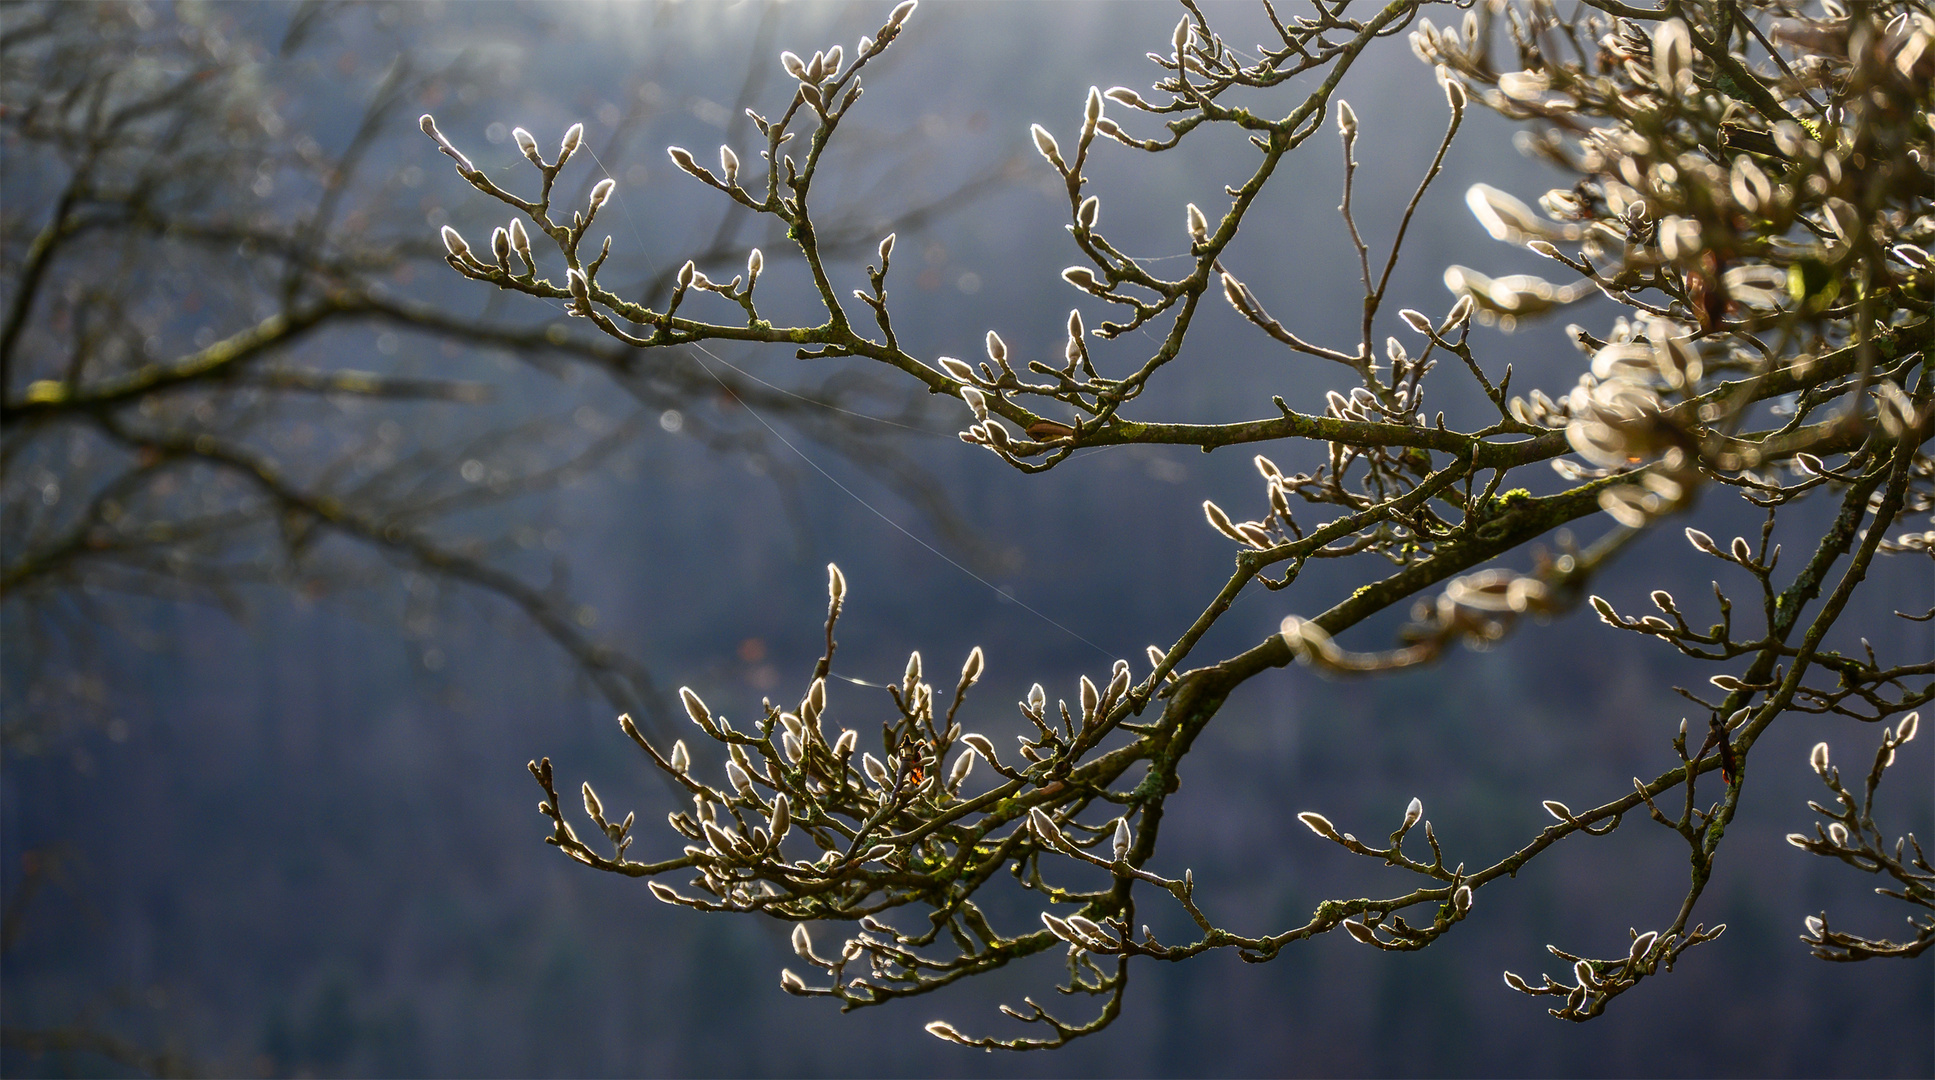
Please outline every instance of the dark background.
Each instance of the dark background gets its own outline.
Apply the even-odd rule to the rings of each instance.
[[[219,1073],[553,1075],[1930,1075],[1935,972],[1927,961],[1824,965],[1795,940],[1803,916],[1827,906],[1848,927],[1885,935],[1900,926],[1863,875],[1791,849],[1781,836],[1810,827],[1807,746],[1827,737],[1841,762],[1866,761],[1876,735],[1849,722],[1792,716],[1771,732],[1699,917],[1730,929],[1584,1027],[1561,1024],[1501,984],[1499,970],[1562,972],[1543,945],[1604,956],[1672,918],[1686,876],[1682,842],[1637,818],[1609,838],[1573,840],[1480,897],[1472,920],[1424,954],[1386,955],[1332,934],[1258,967],[1225,955],[1138,970],[1121,1022],[1055,1055],[985,1055],[938,1043],[920,1025],[940,1016],[971,1032],[1011,1030],[995,1004],[1052,995],[1053,956],[929,997],[850,1015],[780,992],[786,926],[666,908],[636,882],[586,871],[546,847],[525,760],[551,755],[564,785],[591,778],[610,808],[640,812],[639,856],[675,850],[659,816],[675,806],[560,651],[495,600],[454,591],[434,639],[440,666],[396,624],[404,585],[314,602],[263,589],[244,619],[196,606],[128,600],[124,620],[146,633],[101,636],[105,723],[54,724],[4,758],[0,888],[17,893],[25,858],[60,853],[62,870],[25,909],[3,967],[8,1028],[89,1024]],[[1202,523],[1202,498],[1254,517],[1264,495],[1245,454],[1138,448],[1088,454],[1040,477],[1018,475],[939,428],[900,443],[973,527],[972,539],[940,537],[929,518],[811,440],[721,456],[657,428],[611,468],[518,513],[559,531],[601,635],[735,718],[800,692],[816,651],[828,560],[852,583],[835,672],[875,682],[897,678],[910,647],[943,672],[979,643],[990,665],[966,722],[1003,742],[1021,723],[1008,704],[1039,679],[1053,695],[1179,634],[1228,574],[1231,545]],[[1323,898],[1410,887],[1311,835],[1293,815],[1317,808],[1346,830],[1381,836],[1418,795],[1454,859],[1487,864],[1543,827],[1542,798],[1595,806],[1665,767],[1685,703],[1669,689],[1706,678],[1668,653],[1578,613],[1421,672],[1369,682],[1327,682],[1297,667],[1244,686],[1200,740],[1168,819],[1163,870],[1193,869],[1208,911],[1244,933],[1294,926]],[[585,120],[594,146],[621,102],[654,103],[646,133],[602,166],[619,179],[614,267],[646,250],[664,260],[709,238],[719,204],[663,156],[676,143],[709,162],[749,64],[773,66],[764,109],[785,89],[773,56],[751,54],[760,6],[429,5],[333,11],[297,62],[264,65],[269,99],[325,146],[343,140],[390,55],[469,56],[483,74],[435,110],[444,130],[492,175],[529,179],[499,124],[529,127],[547,149],[570,121]],[[1071,139],[1088,85],[1146,87],[1179,11],[1167,5],[927,4],[877,73],[824,178],[820,205],[864,214],[904,194],[941,191],[1019,151],[1034,120]],[[1068,305],[1066,210],[1048,168],[1031,155],[1005,186],[901,235],[891,293],[903,347],[975,358],[990,326],[1023,355],[1058,354]],[[1280,318],[1310,340],[1354,338],[1355,266],[1335,213],[1340,159],[1326,135],[1281,174],[1230,262]],[[1535,271],[1534,259],[1490,242],[1462,208],[1463,190],[1482,179],[1531,199],[1554,181],[1512,151],[1509,127],[1477,109],[1416,225],[1392,305],[1442,310],[1444,265]],[[1339,374],[1269,346],[1218,303],[1140,413],[1177,421],[1262,417],[1273,393],[1313,410]],[[1361,121],[1359,208],[1377,246],[1443,130],[1443,97],[1400,39],[1369,54],[1343,86]],[[1215,206],[1250,165],[1237,140],[1218,133],[1158,158],[1103,145],[1093,169],[1108,235],[1133,254],[1184,253],[1183,203]],[[455,222],[477,246],[500,216],[407,124],[378,148],[378,171],[422,170],[392,213]],[[1884,559],[1845,624],[1906,659],[1935,650],[1929,629],[1887,615],[1932,603],[1927,562]],[[1317,613],[1362,582],[1363,568],[1323,566],[1288,592],[1245,597],[1197,652],[1204,661],[1249,647],[1289,613]],[[1671,524],[1630,552],[1598,590],[1631,612],[1658,586],[1697,606],[1718,564],[1695,558]],[[1581,366],[1556,320],[1483,337],[1490,368],[1515,363],[1520,387],[1563,393]],[[791,6],[777,15],[777,45],[804,53],[874,31],[889,4]],[[1919,740],[1883,789],[1888,827],[1930,835],[1930,754]],[[614,398],[593,376],[544,380],[504,368],[510,408],[558,413]],[[231,40],[275,42],[295,9],[265,4],[215,9]],[[104,1059],[5,1050],[6,1074],[119,1071]],[[405,290],[463,312],[502,302],[449,273]],[[803,379],[788,350],[714,349],[721,357],[782,385]],[[802,277],[760,225],[775,316]],[[1758,524],[1715,494],[1695,514],[1722,541]],[[832,709],[855,727],[880,708],[873,691],[836,683]],[[1259,14],[1246,5],[1209,10],[1232,43],[1262,38]],[[1470,418],[1478,398],[1444,370],[1434,407]],[[984,585],[883,520],[858,499],[986,577]],[[729,401],[704,401],[718,423],[760,429]],[[1130,340],[1097,352],[1124,366],[1149,342]],[[367,354],[373,335],[344,333],[329,348]],[[1389,621],[1356,631],[1363,649],[1388,641]],[[1308,468],[1315,448],[1283,447],[1278,462]],[[7,680],[57,677],[20,668],[10,642]]]

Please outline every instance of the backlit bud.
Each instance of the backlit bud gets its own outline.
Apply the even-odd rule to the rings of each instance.
[[[728,185],[735,183],[737,172],[739,168],[739,161],[736,155],[729,146],[721,145],[720,153],[721,170]]]
[[[1092,130],[1102,117],[1104,106],[1102,94],[1097,87],[1092,86],[1089,90],[1085,105],[1085,125]]]
[[[508,232],[509,238],[513,248],[521,255],[528,257],[532,251],[529,236],[520,219],[514,218],[509,223]]]
[[[961,675],[961,683],[965,685],[971,685],[978,680],[984,669],[985,664],[984,655],[979,645],[973,647],[964,664]]]
[[[882,239],[878,247],[878,254],[884,269],[890,258],[895,245],[897,234],[891,233]]]
[[[615,187],[615,180],[607,177],[594,186],[590,194],[589,203],[592,210],[600,209],[610,197]]]
[[[676,740],[669,757],[669,763],[675,772],[683,774],[688,771],[690,763],[689,752],[683,740]]]
[[[1078,224],[1084,231],[1093,230],[1097,223],[1099,215],[1099,198],[1095,196],[1089,196],[1078,206],[1075,217]]]
[[[1208,225],[1205,217],[1201,210],[1192,202],[1186,205],[1186,221],[1187,229],[1193,241],[1200,243],[1205,242],[1208,237]]]
[[[959,382],[966,383],[973,383],[978,381],[972,368],[964,362],[956,358],[942,356],[935,361],[945,374]]]
[[[1338,126],[1341,134],[1347,140],[1354,139],[1358,129],[1358,122],[1355,112],[1346,100],[1338,99]]]
[[[716,738],[719,734],[719,730],[708,708],[699,696],[688,687],[681,687],[679,693],[690,718],[708,734]]]
[[[1057,142],[1049,131],[1039,123],[1031,125],[1031,134],[1039,153],[1053,165],[1059,169],[1062,165]]]
[[[1318,835],[1328,839],[1338,839],[1338,834],[1330,821],[1322,815],[1314,812],[1302,812],[1297,815],[1299,820]]]
[[[535,164],[542,165],[536,140],[527,130],[519,127],[513,129],[512,135],[516,144],[522,153]]]
[[[995,363],[1005,365],[1007,357],[1007,349],[1003,340],[995,331],[989,330],[986,335],[985,345],[988,355]]]
[[[450,254],[454,257],[461,259],[471,256],[468,244],[458,232],[452,226],[444,225],[441,231],[442,238]]]
[[[567,131],[562,140],[557,165],[561,167],[579,147],[582,141],[584,133],[583,123],[574,123]]]
[[[1116,824],[1112,841],[1112,852],[1114,861],[1122,861],[1129,852],[1132,844],[1132,834],[1126,818],[1118,818]]]
[[[757,278],[763,270],[764,258],[760,249],[754,247],[748,255],[748,280]]]
[[[789,76],[802,81],[806,80],[808,71],[806,62],[791,51],[782,51],[780,55],[780,62]]]
[[[1420,799],[1414,797],[1407,806],[1404,817],[1403,828],[1407,830],[1412,827],[1422,818],[1422,805]]]

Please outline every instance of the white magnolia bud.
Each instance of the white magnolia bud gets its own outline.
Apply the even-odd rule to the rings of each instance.
[[[978,733],[968,733],[960,737],[961,742],[992,763],[996,761],[993,745],[987,737]]]
[[[1085,104],[1085,124],[1091,131],[1102,117],[1104,108],[1103,96],[1097,87],[1091,86]]]
[[[1358,128],[1358,122],[1355,112],[1346,100],[1338,99],[1338,126],[1343,137],[1347,140],[1355,138]]]
[[[682,265],[677,275],[677,282],[678,288],[683,289],[689,288],[694,283],[696,276],[696,267],[693,261],[689,260]]]
[[[951,378],[963,383],[973,383],[978,381],[972,368],[968,364],[958,359],[944,356],[937,359],[937,365]]]
[[[847,584],[843,573],[836,564],[828,563],[828,587],[830,603],[837,606],[843,603],[847,588]]]
[[[590,194],[589,201],[591,209],[595,211],[603,206],[610,197],[615,187],[615,180],[608,177],[596,183]]]
[[[1075,266],[1064,269],[1061,275],[1065,281],[1076,287],[1092,293],[1099,293],[1104,287],[1092,270],[1087,267]]]
[[[782,51],[779,58],[785,71],[794,79],[804,81],[807,77],[807,65],[800,57],[790,51]]]
[[[1062,832],[1049,815],[1038,807],[1031,807],[1028,814],[1030,826],[1034,833],[1042,842],[1058,848],[1067,847],[1068,843]]]
[[[947,779],[947,788],[957,790],[971,773],[975,758],[980,755],[971,745],[959,755],[950,770]]]
[[[885,788],[891,786],[893,778],[883,763],[869,752],[863,755],[863,768],[866,774],[878,787]]]
[[[514,218],[509,223],[508,232],[512,247],[521,255],[530,256],[531,246],[529,236],[520,219]]]
[[[602,819],[603,815],[602,806],[591,785],[587,781],[582,784],[582,794],[587,815],[595,819]]]
[[[764,258],[760,249],[754,247],[748,255],[748,279],[756,279],[763,270]]]
[[[724,175],[726,184],[730,185],[734,183],[739,166],[739,161],[736,155],[729,146],[721,145],[720,152],[721,171]]]
[[[1897,726],[1896,735],[1897,744],[1904,744],[1914,739],[1918,729],[1919,711],[1907,714]]]
[[[790,802],[783,792],[776,796],[771,817],[772,843],[776,845],[783,840],[791,825]]]
[[[1432,331],[1430,320],[1421,312],[1407,308],[1400,311],[1400,316],[1412,329],[1421,334],[1429,335]]]
[[[441,235],[444,243],[452,256],[460,259],[469,258],[471,249],[458,231],[447,224],[441,228]]]
[[[835,756],[843,760],[849,757],[854,751],[857,745],[857,732],[852,729],[844,729],[837,739],[833,748]]]
[[[918,0],[904,0],[904,2],[896,6],[892,11],[887,22],[887,27],[891,29],[897,29],[902,26],[915,10],[917,6]]]
[[[1007,349],[1003,340],[995,331],[989,330],[984,341],[989,358],[998,364],[1005,364],[1007,356]]]
[[[668,154],[680,169],[694,176],[701,176],[701,170],[690,153],[681,147],[673,146],[667,148]]]
[[[1118,818],[1115,827],[1112,843],[1113,860],[1119,862],[1126,858],[1132,844],[1132,834],[1126,818]]]
[[[803,959],[813,960],[811,939],[808,929],[804,923],[796,923],[791,935],[791,945],[796,954]]]
[[[1198,243],[1206,242],[1208,236],[1208,225],[1205,217],[1201,210],[1192,202],[1186,205],[1186,223],[1189,234],[1194,241]]]
[[[987,397],[984,392],[974,386],[962,386],[959,391],[961,398],[968,406],[977,419],[985,421],[988,417]]]
[[[1423,807],[1419,798],[1414,797],[1407,806],[1404,817],[1403,828],[1407,830],[1415,825],[1421,819]]]
[[[979,645],[973,647],[964,664],[961,675],[961,683],[971,685],[978,680],[984,670],[985,662],[983,651]]]
[[[1079,205],[1075,216],[1078,224],[1085,231],[1094,230],[1099,216],[1099,196],[1089,196]]]
[[[536,140],[527,130],[517,126],[512,132],[515,143],[526,157],[537,164],[542,165]]]
[[[752,794],[752,783],[747,771],[736,762],[730,760],[726,765],[727,777],[733,788],[749,798]]]
[[[836,44],[826,51],[824,59],[824,73],[826,78],[833,78],[839,71],[843,61],[843,47]]]
[[[798,995],[806,993],[806,985],[800,977],[789,969],[783,969],[780,976],[782,989],[789,993]],[[653,885],[659,884],[654,881]]]
[[[1053,165],[1060,169],[1062,163],[1060,158],[1058,144],[1050,132],[1039,123],[1031,125],[1031,134],[1039,153]]]
[[[669,763],[675,772],[683,774],[688,771],[690,763],[689,752],[683,740],[676,740],[669,756]]]
[[[574,123],[567,131],[562,140],[557,165],[561,167],[579,147],[582,141],[584,133],[583,123]]]
[[[878,254],[884,269],[890,258],[896,242],[897,234],[891,233],[882,239],[878,247]]]
[[[1338,839],[1338,834],[1331,822],[1322,815],[1315,812],[1302,812],[1297,815],[1299,820],[1318,835],[1328,839]]]
[[[1460,885],[1454,892],[1452,899],[1454,909],[1461,915],[1466,913],[1471,909],[1473,893],[1469,885]]]
[[[708,734],[716,738],[719,734],[719,730],[709,710],[697,694],[688,687],[681,687],[679,692],[683,703],[691,719]]]
[[[1819,742],[1813,748],[1810,754],[1810,765],[1817,774],[1826,777],[1829,766],[1829,745],[1825,742]]]

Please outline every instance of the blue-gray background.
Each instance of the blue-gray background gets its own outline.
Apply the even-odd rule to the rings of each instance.
[[[1847,924],[1886,934],[1900,926],[1852,870],[1795,852],[1780,837],[1809,825],[1806,747],[1830,737],[1841,761],[1866,758],[1872,732],[1799,717],[1771,735],[1700,915],[1731,930],[1585,1027],[1562,1024],[1501,984],[1500,969],[1562,971],[1543,945],[1607,956],[1673,916],[1686,870],[1680,841],[1646,822],[1569,845],[1481,895],[1473,919],[1423,955],[1385,955],[1334,934],[1255,967],[1228,955],[1140,969],[1120,1023],[1056,1055],[991,1056],[940,1044],[920,1029],[937,1016],[973,1032],[1010,1030],[996,1003],[1052,994],[1053,957],[925,998],[849,1015],[780,992],[786,926],[668,909],[631,881],[583,870],[546,847],[525,760],[543,754],[643,821],[636,855],[671,851],[666,795],[555,646],[490,600],[458,598],[436,633],[437,669],[395,623],[401,597],[382,592],[313,604],[265,591],[245,620],[194,606],[129,605],[151,648],[107,637],[110,725],[79,725],[5,761],[0,883],[16,888],[23,851],[68,850],[65,883],[42,893],[3,964],[8,1027],[92,1023],[227,1072],[512,1075],[1385,1075],[1930,1075],[1934,976],[1929,963],[1820,964],[1795,940],[1802,916],[1831,903]],[[1056,693],[1181,632],[1229,571],[1231,546],[1202,523],[1201,499],[1256,517],[1264,495],[1245,454],[1119,449],[1025,478],[942,433],[901,443],[975,528],[972,551],[823,445],[794,442],[867,503],[1109,654],[1043,621],[892,527],[785,446],[717,456],[657,427],[619,466],[517,512],[558,531],[601,635],[736,718],[799,691],[815,651],[828,560],[852,582],[837,672],[877,682],[897,676],[911,647],[945,671],[978,642],[990,668],[967,723],[1004,741],[1019,722],[1009,704],[1037,679]],[[1488,863],[1542,828],[1541,798],[1596,805],[1663,767],[1696,672],[1586,613],[1396,679],[1335,684],[1293,668],[1243,687],[1199,742],[1166,825],[1164,869],[1193,868],[1209,912],[1246,933],[1294,926],[1323,898],[1409,887],[1312,836],[1293,815],[1318,808],[1347,830],[1381,836],[1416,794],[1456,859]],[[351,8],[265,91],[293,124],[340,146],[391,54],[472,58],[485,74],[435,109],[444,128],[487,170],[524,180],[497,124],[527,126],[546,144],[575,119],[599,136],[634,99],[653,104],[647,130],[604,166],[619,179],[614,267],[661,265],[709,238],[719,204],[663,157],[677,143],[709,160],[749,64],[762,7],[565,5]],[[1026,148],[1030,121],[1071,133],[1089,85],[1146,87],[1178,13],[1171,5],[927,4],[876,75],[824,181],[820,205],[862,213],[949,188]],[[1031,154],[1008,184],[900,236],[892,298],[904,347],[975,358],[990,326],[1023,355],[1056,355],[1072,292],[1056,275],[1076,258],[1053,177]],[[1340,159],[1325,135],[1278,177],[1230,265],[1303,336],[1349,347],[1358,306],[1354,265],[1336,214]],[[1267,416],[1272,393],[1312,410],[1339,374],[1269,345],[1218,304],[1139,415],[1196,421]],[[1509,127],[1476,110],[1414,232],[1392,305],[1442,309],[1444,264],[1533,271],[1528,257],[1490,242],[1462,209],[1462,192],[1481,178],[1531,198],[1553,182],[1512,150]],[[1363,122],[1358,203],[1378,245],[1446,120],[1443,97],[1400,39],[1369,54],[1342,87]],[[1217,206],[1250,163],[1239,140],[1214,132],[1191,152],[1152,157],[1102,145],[1094,169],[1107,233],[1134,254],[1183,254],[1183,203]],[[456,222],[476,244],[499,215],[410,129],[379,148],[379,170],[421,169],[395,213]],[[1320,567],[1289,592],[1246,598],[1198,651],[1208,659],[1253,645],[1287,613],[1320,611],[1362,581],[1363,568]],[[1927,562],[1885,563],[1852,623],[1899,657],[1929,654],[1929,631],[1886,615],[1931,604]],[[1691,559],[1674,526],[1634,550],[1600,590],[1633,611],[1652,587],[1699,598],[1717,564]],[[1551,323],[1484,337],[1489,365],[1516,364],[1519,388],[1567,389],[1580,362]],[[777,44],[805,54],[877,28],[887,4],[793,6],[777,15]],[[623,400],[595,375],[556,380],[504,368],[511,409],[554,414]],[[1894,822],[1929,836],[1930,744],[1918,742],[1883,796]],[[719,350],[720,356],[782,385],[820,378],[784,351]],[[218,8],[234,38],[274,41],[292,8]],[[468,312],[490,299],[452,274],[402,290]],[[773,300],[798,296],[798,267],[760,227],[747,228],[768,252]],[[1261,15],[1246,5],[1208,8],[1232,44],[1263,38]],[[833,708],[859,727],[879,693],[836,684]],[[1699,513],[1721,537],[1753,527],[1716,496]],[[1445,370],[1436,406],[1469,417],[1476,397]],[[7,1054],[7,1073],[105,1065]],[[1134,363],[1147,338],[1097,348],[1105,366]],[[367,354],[373,334],[340,334],[329,348]],[[727,403],[699,402],[726,422],[758,430]],[[1284,447],[1279,463],[1310,468],[1315,449]],[[1358,631],[1375,648],[1392,623]]]

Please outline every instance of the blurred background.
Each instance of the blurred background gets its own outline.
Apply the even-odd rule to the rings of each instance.
[[[415,124],[424,111],[500,185],[536,187],[508,132],[521,125],[545,148],[581,120],[588,146],[559,181],[567,203],[610,174],[611,279],[658,297],[685,258],[727,280],[762,246],[774,321],[813,313],[785,240],[670,166],[666,145],[757,158],[744,107],[776,112],[790,86],[775,59],[876,33],[889,4],[297,4],[13,5],[1,10],[5,399],[0,895],[5,897],[0,1072],[17,1075],[1910,1075],[1935,1071],[1935,968],[1926,962],[1823,965],[1795,939],[1810,912],[1881,935],[1899,926],[1863,876],[1785,845],[1821,792],[1804,756],[1823,737],[1841,762],[1866,761],[1877,736],[1851,722],[1793,716],[1770,733],[1700,917],[1730,930],[1587,1026],[1562,1026],[1498,977],[1560,969],[1543,945],[1601,955],[1670,920],[1685,886],[1681,842],[1643,820],[1554,852],[1480,898],[1472,920],[1422,955],[1381,954],[1334,934],[1255,967],[1227,955],[1138,970],[1121,1023],[1054,1055],[973,1054],[924,1034],[927,1019],[1008,1032],[996,1004],[1048,993],[1061,965],[1052,955],[928,997],[849,1015],[780,992],[787,926],[678,910],[552,851],[524,762],[541,754],[641,820],[636,856],[674,849],[657,818],[676,803],[612,722],[622,708],[670,732],[669,690],[685,684],[735,718],[801,693],[816,656],[829,560],[851,581],[836,673],[889,682],[915,647],[942,671],[979,643],[990,661],[967,723],[1002,741],[1022,724],[1011,704],[1038,680],[1054,695],[1182,632],[1229,572],[1231,545],[1202,522],[1204,497],[1243,517],[1264,498],[1246,453],[1118,448],[1028,478],[957,441],[966,411],[866,369],[768,350],[636,354],[590,337],[559,308],[464,281],[441,264],[440,225],[483,245],[504,213],[458,178]],[[1290,668],[1246,684],[1199,741],[1168,816],[1164,870],[1191,868],[1219,922],[1256,933],[1300,923],[1322,899],[1409,887],[1309,834],[1298,810],[1381,836],[1418,795],[1453,859],[1489,863],[1543,827],[1542,798],[1594,806],[1663,769],[1697,669],[1579,613],[1418,673],[1349,683]],[[1179,11],[1168,4],[927,4],[877,69],[817,188],[821,231],[855,286],[881,235],[899,232],[889,295],[904,348],[973,358],[992,327],[1022,356],[1059,353],[1068,306],[1065,196],[1026,138],[1031,121],[1071,133],[1089,85],[1146,87]],[[1333,139],[1316,138],[1276,183],[1229,261],[1276,314],[1310,341],[1354,341],[1354,259],[1335,211],[1341,167]],[[1475,109],[1409,239],[1391,307],[1444,308],[1443,266],[1536,272],[1531,256],[1491,243],[1462,207],[1480,179],[1530,199],[1558,181],[1513,151],[1510,127]],[[1146,417],[1207,422],[1267,416],[1271,394],[1313,410],[1339,377],[1272,346],[1218,304],[1141,408]],[[1382,43],[1342,84],[1362,123],[1357,207],[1378,245],[1446,123],[1443,96],[1400,40]],[[1111,240],[1134,255],[1186,254],[1182,209],[1248,173],[1244,144],[1218,133],[1156,158],[1104,144],[1092,169]],[[1897,658],[1935,654],[1931,627],[1891,616],[1935,604],[1928,563],[1885,559],[1843,626]],[[1286,592],[1245,597],[1198,650],[1204,661],[1239,650],[1364,583],[1327,564]],[[1626,611],[1663,587],[1697,610],[1713,572],[1669,527],[1640,545],[1598,589]],[[1482,333],[1489,369],[1558,394],[1580,368],[1556,321]],[[1931,753],[1923,739],[1889,775],[1885,827],[1931,836]],[[154,365],[245,356],[242,373],[155,384]],[[1228,41],[1265,39],[1258,8],[1204,5]],[[831,709],[851,726],[878,713],[882,692],[836,682]],[[1759,526],[1716,494],[1698,520],[1721,538]],[[1455,422],[1484,402],[1445,371],[1434,404]],[[86,403],[52,394],[77,372],[112,395]],[[1146,340],[1097,347],[1099,365],[1137,363]],[[1280,447],[1279,464],[1308,468],[1320,448]],[[1389,640],[1390,620],[1356,630],[1360,649]]]

